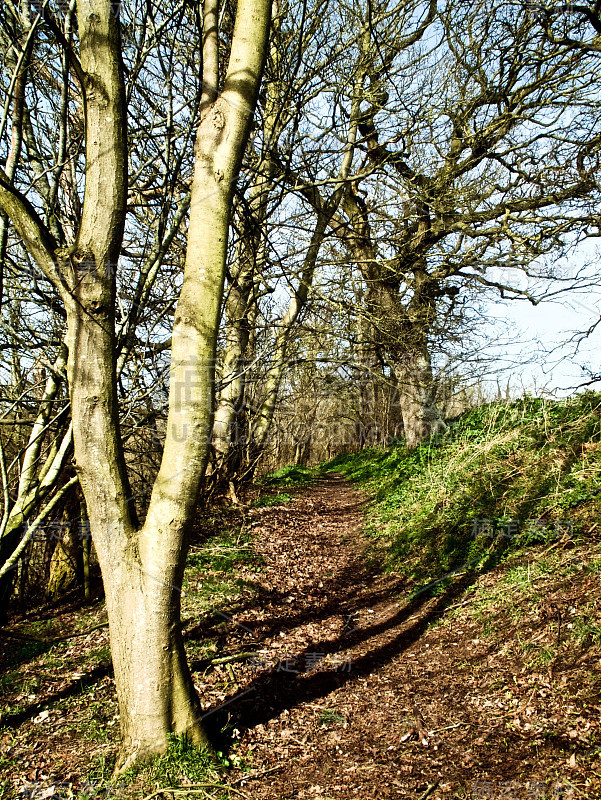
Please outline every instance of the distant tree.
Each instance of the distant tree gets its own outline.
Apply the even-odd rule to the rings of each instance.
[[[393,40],[380,39],[374,49],[369,83],[359,127],[362,137],[357,146],[365,151],[365,176],[351,184],[332,227],[361,271],[365,282],[365,306],[376,352],[386,359],[397,381],[408,447],[444,427],[436,403],[430,351],[435,341],[443,344],[455,325],[465,324],[465,312],[483,293],[494,292],[504,299],[515,297],[537,302],[549,291],[556,291],[550,280],[563,281],[566,289],[578,282],[546,265],[582,237],[597,234],[592,211],[598,202],[599,103],[595,88],[596,64],[589,55],[547,38],[526,4],[478,3],[447,3],[428,43],[430,50],[407,51],[405,62],[400,61]]]
[[[214,427],[215,475],[222,485],[232,478],[250,475],[268,442],[280,390],[287,368],[291,345],[310,300],[313,282],[320,263],[328,228],[340,206],[357,162],[355,146],[360,102],[364,96],[373,39],[379,29],[393,21],[397,28],[408,26],[410,33],[397,41],[400,50],[420,38],[434,17],[435,3],[409,0],[369,18],[369,9],[323,2],[295,7],[279,6],[252,148],[248,157],[253,181],[237,205],[236,225],[238,238],[230,270],[225,309],[226,328],[220,393]],[[261,357],[249,350],[260,327],[269,332]],[[327,126],[323,110],[333,104],[341,110],[333,125]],[[269,307],[264,298],[285,294],[290,300]],[[300,176],[297,184],[283,180],[284,174]],[[341,71],[345,76],[344,87],[340,82]],[[322,149],[321,141],[327,142],[327,152]]]

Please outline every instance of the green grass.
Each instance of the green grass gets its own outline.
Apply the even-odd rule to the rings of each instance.
[[[591,604],[590,611],[590,615],[576,616],[568,621],[568,629],[572,636],[581,647],[587,647],[591,645],[601,643],[601,625],[592,619],[592,616],[595,612],[594,604]]]
[[[184,737],[171,736],[167,753],[153,761],[149,770],[151,780],[158,787],[176,787],[185,784],[193,784],[207,782],[215,783],[219,780],[218,763],[212,755],[205,751],[200,751]]]
[[[270,507],[285,504],[291,502],[293,499],[291,495],[287,493],[281,493],[274,495],[262,495],[251,503],[251,507]]]
[[[342,724],[346,721],[344,716],[334,709],[325,709],[320,713],[319,720],[320,725],[324,726],[328,726],[334,724]]]
[[[172,735],[169,742],[167,753],[156,757],[146,763],[137,765],[116,777],[113,776],[114,759],[99,754],[94,765],[90,770],[79,792],[69,796],[77,800],[90,800],[95,797],[113,800],[130,800],[156,793],[160,796],[169,796],[169,790],[174,790],[179,798],[191,798],[206,797],[215,800],[226,800],[232,796],[228,787],[223,784],[222,777],[223,771],[229,764],[221,753],[214,754],[198,749],[185,738]]]
[[[315,479],[315,470],[303,466],[289,465],[281,468],[269,474],[262,478],[261,483],[267,486],[274,487],[283,487],[297,485],[304,485],[311,482]]]
[[[258,588],[253,582],[240,579],[222,578],[218,576],[200,573],[186,576],[184,580],[184,598],[182,602],[182,616],[186,617],[218,610],[227,606],[232,611],[245,594],[255,594]]]
[[[225,529],[202,544],[193,546],[189,554],[183,584],[184,593],[183,610],[184,616],[216,609],[238,599],[243,595],[256,592],[256,585],[251,581],[233,576],[237,569],[244,567],[254,572],[260,571],[264,562],[262,558],[251,545],[251,533],[243,527]]]
[[[232,572],[237,566],[244,565],[259,567],[263,563],[261,558],[255,551],[250,542],[251,536],[248,531],[241,530],[225,529],[202,545],[192,547],[188,559],[188,567],[193,570],[209,570],[224,573]]]
[[[547,667],[554,659],[557,653],[557,652],[554,648],[546,646],[538,649],[538,650],[531,660],[528,666],[532,669],[539,667]]]
[[[492,403],[470,411],[452,423],[446,435],[437,441],[427,441],[410,452],[400,443],[385,449],[369,449],[337,458],[322,467],[323,471],[338,471],[365,490],[372,500],[367,516],[367,530],[390,567],[399,569],[425,585],[463,566],[496,561],[512,552],[539,544],[549,545],[563,536],[582,540],[601,509],[601,394],[588,392],[561,402],[526,397],[512,403]]]

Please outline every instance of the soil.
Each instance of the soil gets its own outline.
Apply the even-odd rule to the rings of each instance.
[[[192,660],[193,676],[203,699],[206,723],[233,765],[224,779],[237,793],[254,800],[430,798],[601,798],[601,686],[598,606],[600,542],[578,547],[563,541],[552,552],[560,567],[550,575],[529,582],[527,589],[507,589],[507,573],[551,555],[536,550],[485,573],[459,575],[436,595],[412,592],[412,584],[400,575],[382,571],[362,533],[365,506],[363,497],[338,475],[292,491],[292,503],[246,510],[245,517],[265,566],[252,580],[260,582],[259,592],[229,612],[187,621],[184,636],[189,644],[218,635],[218,649],[212,664]],[[4,715],[0,766],[13,784],[44,780],[77,780],[92,757],[113,752],[116,738],[83,748],[72,717],[86,713],[81,704],[68,705],[68,698],[92,697],[105,726],[115,725],[116,709],[109,664],[101,663],[67,674],[88,645],[106,642],[107,632],[102,628],[75,642],[55,668],[45,667],[43,688],[25,697],[18,711]],[[593,603],[596,617],[578,639],[572,635],[576,621]],[[64,611],[64,627],[72,626],[74,612]],[[59,711],[49,702],[61,698]],[[20,669],[36,669],[34,661]]]

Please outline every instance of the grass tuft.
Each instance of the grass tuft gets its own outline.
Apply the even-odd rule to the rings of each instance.
[[[293,499],[291,495],[287,493],[280,493],[276,495],[265,495],[258,498],[251,503],[252,507],[271,507],[288,503],[292,501]]]
[[[315,474],[314,470],[303,466],[293,465],[287,465],[265,476],[261,481],[265,486],[276,487],[299,485],[304,485],[311,482],[315,479]]]
[[[158,788],[165,787],[178,787],[197,783],[210,782],[217,783],[219,779],[218,764],[212,754],[198,749],[187,738],[171,735],[168,750],[166,754],[157,758],[150,764],[149,777]]]

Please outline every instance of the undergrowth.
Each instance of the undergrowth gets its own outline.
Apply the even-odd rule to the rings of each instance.
[[[253,596],[257,590],[254,576],[262,569],[263,560],[252,545],[252,535],[246,525],[229,525],[212,534],[204,541],[190,545],[183,585],[182,612],[184,617],[195,617],[224,608],[233,609],[243,598]]]
[[[251,543],[251,535],[249,531],[243,528],[238,531],[232,528],[223,530],[201,545],[193,545],[188,556],[188,567],[206,571],[211,570],[226,573],[231,571],[239,565],[245,564],[249,566],[260,565],[262,560]]]
[[[293,499],[289,493],[279,493],[275,495],[262,495],[251,503],[251,507],[271,507],[288,503]]]
[[[363,488],[372,499],[366,527],[389,565],[420,581],[433,580],[458,569],[501,559],[509,551],[566,538],[583,539],[590,533],[601,508],[600,492],[601,464],[601,394],[588,392],[561,402],[528,397],[509,403],[496,402],[471,410],[449,424],[447,432],[409,451],[403,444],[341,456],[322,466],[323,471],[338,471]]]
[[[258,483],[262,490],[266,489],[268,493],[263,493],[251,503],[251,507],[270,507],[289,503],[294,500],[289,493],[283,492],[275,494],[271,493],[274,489],[297,486],[307,486],[315,480],[316,470],[298,465],[287,465],[262,477]]]
[[[108,800],[128,800],[141,797],[154,798],[175,795],[183,800],[187,798],[219,800],[225,800],[231,796],[229,788],[223,783],[223,771],[228,765],[222,754],[200,750],[184,737],[170,735],[167,752],[144,763],[139,764],[116,776],[112,774],[114,762],[103,757],[98,758],[96,765],[91,769],[86,780],[80,782],[78,788],[71,791],[60,788],[55,794],[56,800],[90,800],[104,798]]]
[[[167,753],[155,759],[147,766],[143,768],[143,774],[148,788],[152,785],[157,789],[164,788],[178,789],[178,797],[186,796],[186,788],[199,790],[204,789],[208,791],[189,793],[196,797],[209,795],[209,790],[218,790],[217,794],[210,793],[211,797],[225,798],[229,796],[226,787],[222,785],[220,770],[224,765],[220,763],[221,753],[213,755],[205,751],[200,751],[184,737],[179,737],[171,735]]]
[[[263,477],[260,482],[265,486],[276,487],[299,485],[305,485],[312,482],[315,477],[315,473],[313,469],[298,465],[287,465]]]

